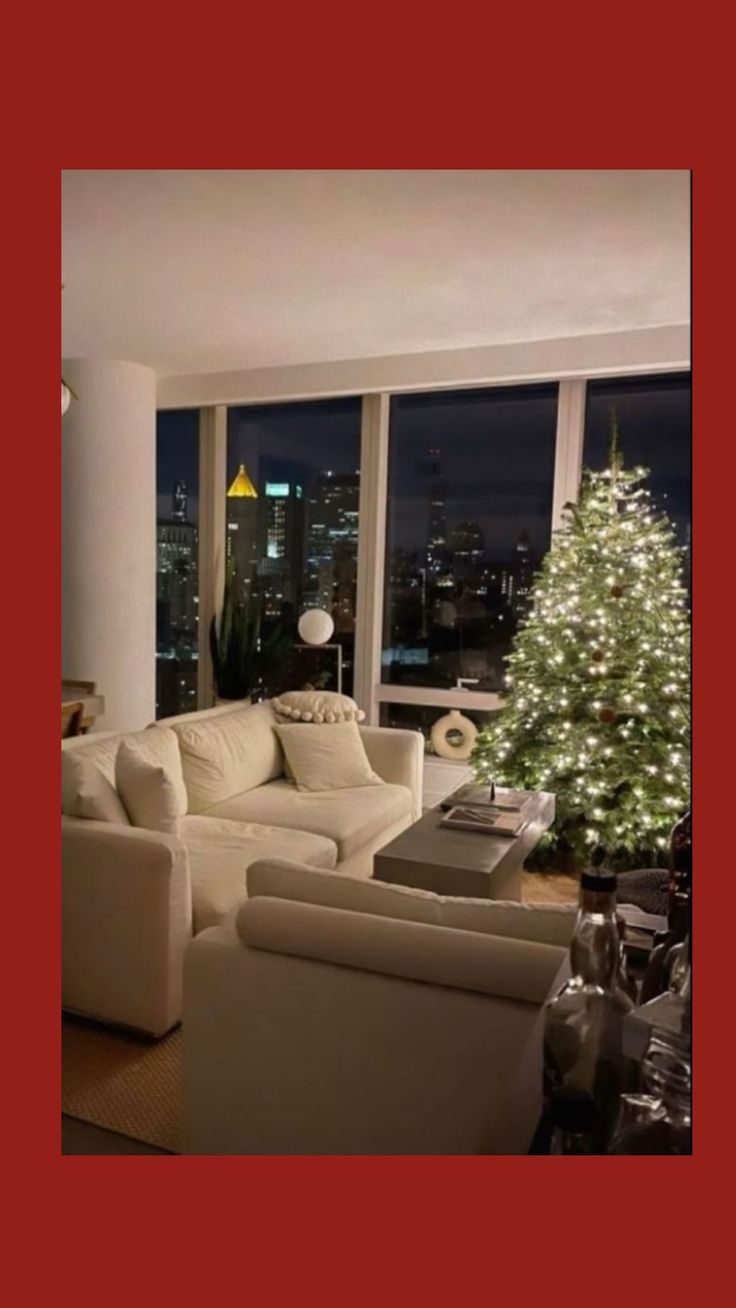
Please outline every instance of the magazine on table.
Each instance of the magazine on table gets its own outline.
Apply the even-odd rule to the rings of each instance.
[[[483,832],[490,835],[516,836],[526,826],[521,812],[501,812],[487,808],[455,806],[441,818],[439,825],[443,827]]]
[[[458,805],[507,812],[521,813],[529,800],[531,794],[521,790],[496,787],[491,788],[489,785],[471,782],[461,786],[442,801],[440,807],[445,810],[449,810]]]

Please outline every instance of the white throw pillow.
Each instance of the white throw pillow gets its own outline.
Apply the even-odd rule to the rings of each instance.
[[[186,800],[182,801],[181,769],[176,738],[172,738],[179,774],[172,758],[153,762],[149,755],[138,747],[138,742],[123,739],[118,749],[115,768],[116,786],[133,826],[179,835],[179,820],[186,812]]]
[[[69,816],[99,821],[130,825],[129,819],[123,804],[114,787],[94,760],[86,756],[83,750],[74,751],[62,750],[61,762],[62,782],[62,811]]]
[[[329,731],[322,726],[309,723],[282,725],[276,728],[297,787],[300,791],[319,792],[369,785],[384,784],[371,767],[365,751],[357,724],[353,721],[334,724]]]
[[[287,692],[272,700],[273,708],[277,714],[293,721],[297,721],[332,724],[347,721],[363,721],[366,715],[350,697],[334,692],[309,690]]]

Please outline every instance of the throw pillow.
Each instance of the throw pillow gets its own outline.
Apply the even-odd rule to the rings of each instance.
[[[366,715],[350,697],[334,692],[308,690],[288,692],[272,700],[274,710],[278,715],[294,721],[334,724],[349,721],[363,721]]]
[[[322,726],[309,723],[281,725],[276,728],[298,790],[305,792],[319,792],[383,783],[371,768],[356,723],[352,721],[335,724],[328,732]]]
[[[61,761],[62,783],[62,811],[69,816],[99,821],[130,825],[129,819],[122,802],[114,787],[94,761],[85,755],[85,749],[63,749]]]
[[[115,767],[116,785],[132,824],[145,829],[164,832],[173,835],[179,835],[180,818],[184,815],[179,789],[175,777],[163,763],[149,761],[134,745],[124,739],[120,744],[117,754]]]

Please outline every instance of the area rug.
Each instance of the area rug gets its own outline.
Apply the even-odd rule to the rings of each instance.
[[[522,901],[526,903],[560,903],[577,904],[579,896],[579,882],[575,877],[558,872],[522,871]]]
[[[62,1111],[67,1115],[173,1153],[180,1153],[182,1145],[181,1062],[181,1034],[178,1029],[158,1042],[68,1018],[62,1022]]]

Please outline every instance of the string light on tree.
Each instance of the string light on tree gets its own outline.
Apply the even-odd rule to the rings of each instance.
[[[558,796],[555,826],[539,846],[540,862],[556,851],[570,853],[581,863],[589,860],[594,846],[613,866],[623,867],[661,862],[672,821],[689,805],[689,621],[682,575],[682,555],[667,517],[652,509],[644,468],[625,469],[619,452],[615,414],[611,414],[611,465],[602,472],[585,471],[578,505],[567,506],[565,527],[558,534],[534,581],[528,615],[519,630],[508,663],[504,705],[477,739],[473,759],[477,778],[530,789],[545,788]]]

